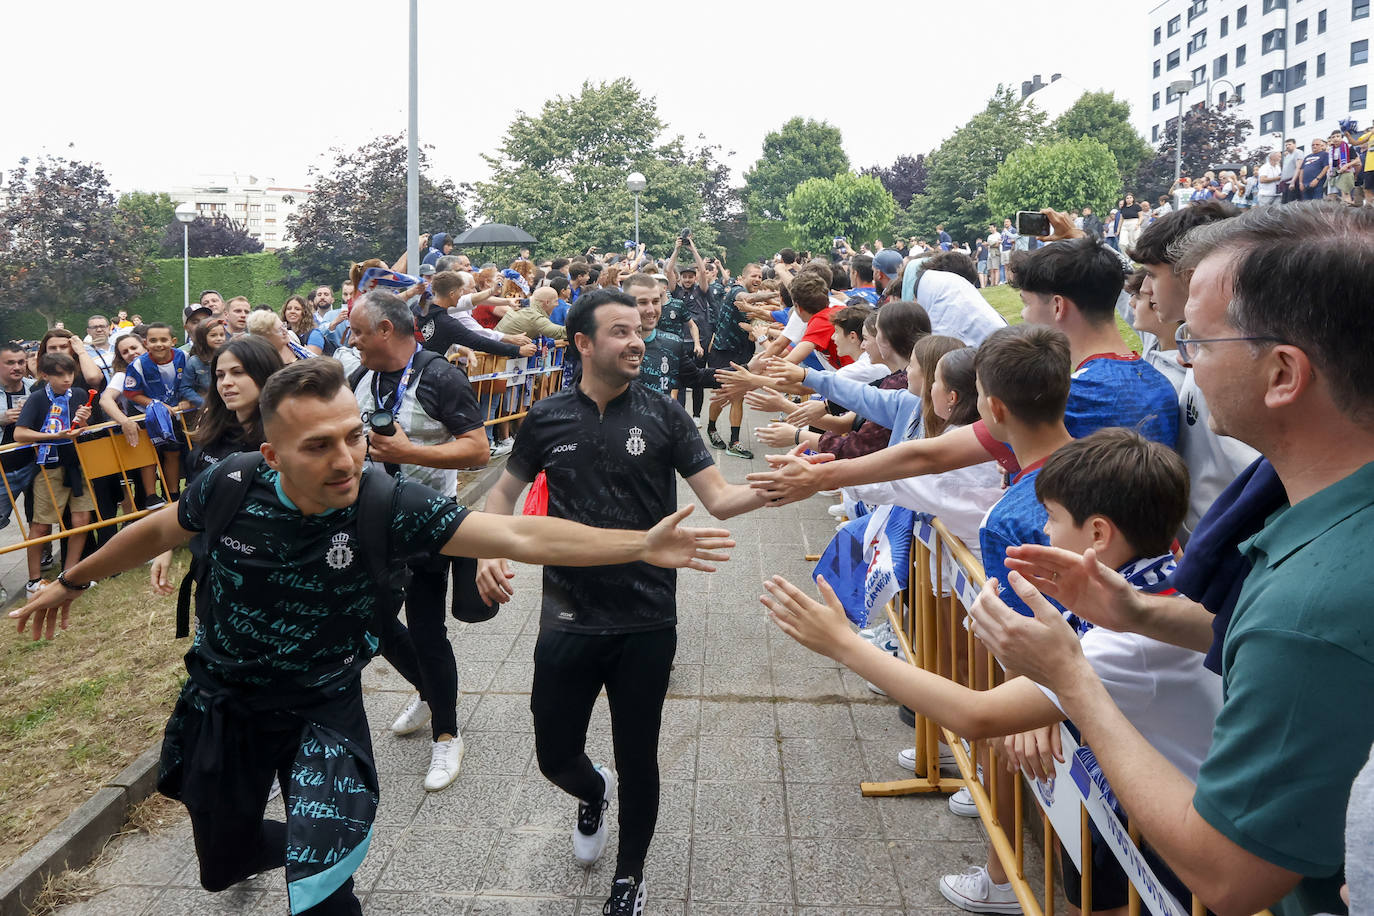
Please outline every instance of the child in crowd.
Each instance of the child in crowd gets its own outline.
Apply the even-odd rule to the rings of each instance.
[[[192,386],[191,376],[187,369],[188,356],[177,348],[171,327],[166,323],[157,322],[148,325],[145,337],[147,352],[127,364],[124,393],[129,402],[147,411],[148,405],[155,401],[180,410],[187,410],[201,405],[203,399]],[[179,433],[177,441],[158,447],[166,486],[176,488],[180,479],[181,457],[187,446]],[[153,493],[149,493],[147,508],[157,508],[165,503]],[[168,501],[176,500],[178,494],[174,489],[166,495]]]
[[[35,460],[40,472],[34,483],[35,510],[29,538],[38,539],[50,535],[53,525],[60,525],[63,512],[70,510],[71,526],[77,529],[90,523],[94,506],[91,493],[86,490],[79,463],[68,432],[89,422],[92,412],[91,393],[86,387],[73,385],[78,366],[73,356],[60,352],[48,352],[39,357],[38,368],[47,383],[33,389],[21,410],[14,432],[14,442],[38,444]],[[36,543],[27,548],[28,581],[25,594],[33,596],[42,588],[41,571],[44,544]],[[67,569],[76,564],[82,556],[86,532],[69,535],[67,549]]]
[[[1140,590],[1163,594],[1174,562],[1170,547],[1187,508],[1187,469],[1175,452],[1126,429],[1106,429],[1062,446],[1047,459],[1033,480],[1045,519],[1044,532],[1051,545],[1080,553],[1090,548]],[[1014,678],[989,691],[977,691],[899,661],[872,647],[850,629],[827,582],[819,581],[824,605],[780,577],[772,578],[764,602],[780,628],[808,648],[832,658],[885,689],[891,696],[970,740],[1018,733],[1064,720],[1055,697],[1026,678]],[[1124,713],[1155,747],[1187,776],[1194,779],[1210,745],[1212,724],[1221,703],[1221,679],[1202,668],[1203,655],[1136,634],[1119,633],[1074,620],[1080,632],[1084,653]],[[995,884],[983,866],[964,874],[944,877],[941,892],[956,905],[975,912],[1021,913],[1009,884]],[[1091,851],[1094,912],[1125,913],[1127,880],[1111,853],[1095,839]],[[1080,902],[1078,874],[1067,856],[1061,855],[1066,897],[1075,908]],[[1186,900],[1187,892],[1148,847],[1144,855],[1174,895]],[[1038,776],[1053,776],[1053,760],[1036,758],[1018,761]],[[983,595],[995,595],[1003,580],[990,580]],[[1003,587],[999,597],[1005,601],[1012,591]]]

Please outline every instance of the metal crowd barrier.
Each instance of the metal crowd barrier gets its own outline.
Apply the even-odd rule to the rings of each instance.
[[[468,377],[485,417],[484,422],[486,426],[522,419],[534,402],[561,389],[565,342],[541,338],[539,349],[532,357],[508,357],[476,352],[469,360],[467,367]]]
[[[55,531],[43,537],[32,537],[26,523],[25,512],[19,509],[17,499],[23,493],[12,490],[8,475],[0,474],[5,496],[12,508],[12,518],[19,526],[21,541],[0,548],[0,555],[63,539],[78,533],[88,532],[134,521],[148,514],[152,510],[121,511],[119,506],[108,518],[103,514],[93,488],[93,481],[117,476],[121,482],[121,489],[131,504],[134,498],[133,475],[143,468],[152,466],[157,481],[162,484],[164,492],[177,491],[176,487],[168,487],[157,453],[144,427],[144,416],[130,417],[140,425],[137,445],[129,445],[120,425],[112,421],[89,426],[74,432],[72,437],[86,492],[93,496],[95,522],[73,527],[60,520]],[[27,499],[32,498],[38,487],[48,487],[48,497],[56,499],[48,475],[39,473],[32,481]],[[26,449],[36,449],[38,445],[11,443],[0,448],[0,455],[14,454]],[[173,409],[188,440],[190,432],[183,412]]]
[[[1065,763],[1057,764],[1055,778],[1047,785],[1031,779],[1013,779],[1014,824],[1001,823],[995,802],[1001,780],[1007,778],[1000,753],[991,742],[972,754],[960,738],[928,717],[917,715],[915,725],[916,777],[892,782],[862,782],[863,796],[893,796],[932,792],[952,792],[966,784],[996,855],[1008,875],[1025,916],[1054,916],[1057,840],[1061,841],[1080,870],[1082,913],[1092,913],[1091,825],[1095,826],[1130,880],[1128,910],[1131,916],[1147,911],[1157,916],[1190,916],[1157,878],[1141,854],[1139,831],[1125,828],[1104,797],[1105,784],[1088,748],[1080,747],[1064,727],[1060,726]],[[886,612],[909,663],[976,689],[990,689],[1005,680],[1005,674],[989,650],[963,627],[967,611],[986,580],[981,563],[938,519],[918,520],[913,537],[907,590],[887,605]],[[1037,898],[1024,870],[1024,796],[1027,787],[1040,808],[1044,857],[1043,902]],[[954,755],[961,779],[940,776],[939,741],[941,734]],[[1191,916],[1208,912],[1195,894],[1191,899]],[[974,756],[983,761],[981,782]]]

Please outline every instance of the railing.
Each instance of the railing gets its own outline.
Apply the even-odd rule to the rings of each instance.
[[[135,492],[132,474],[151,467],[155,481],[162,484],[164,492],[175,492],[177,487],[168,487],[157,453],[145,429],[143,416],[130,417],[138,424],[138,442],[130,445],[119,423],[111,422],[101,423],[74,431],[72,437],[84,487],[91,496],[96,521],[80,526],[69,526],[59,518],[55,532],[34,538],[25,524],[25,513],[18,509],[17,498],[20,494],[12,489],[8,475],[0,474],[4,489],[4,497],[12,508],[14,521],[18,524],[21,539],[16,543],[0,547],[0,555],[69,537],[74,534],[89,532],[133,521],[148,514],[149,509],[121,511],[118,506],[108,518],[102,510],[93,483],[98,480],[117,477],[122,483],[123,494],[132,507]],[[29,499],[42,487],[46,487],[48,496],[57,503],[48,474],[35,475],[31,487]],[[0,456],[15,454],[27,449],[36,449],[39,444],[11,443],[0,448]],[[174,410],[184,434],[190,437],[183,412]]]
[[[467,370],[469,379],[485,417],[484,422],[486,426],[522,419],[534,402],[561,389],[565,342],[541,339],[541,345],[534,356],[514,358],[485,353],[477,353],[469,359]]]
[[[1189,916],[1163,885],[1140,853],[1138,830],[1125,828],[1104,797],[1100,776],[1090,773],[1091,755],[1060,725],[1065,762],[1057,765],[1055,778],[1049,786],[1013,778],[1014,823],[1002,824],[995,801],[1005,789],[1001,754],[990,745],[971,753],[954,733],[919,713],[915,722],[916,778],[890,782],[864,782],[860,787],[864,796],[889,796],[931,792],[951,792],[966,784],[997,858],[1008,876],[1025,916],[1054,916],[1056,840],[1061,841],[1080,871],[1081,912],[1092,912],[1092,824],[1104,840],[1129,879],[1128,913],[1138,916],[1143,908],[1156,916]],[[912,542],[908,588],[885,608],[908,662],[974,689],[991,689],[1006,678],[990,651],[964,629],[963,620],[986,579],[980,561],[936,519],[917,522]],[[1043,901],[1037,897],[1024,868],[1024,790],[1027,785],[1040,808],[1044,858]],[[962,778],[940,776],[939,736],[951,749]],[[1191,913],[1197,916],[1207,911],[1195,894],[1191,900]],[[983,761],[981,782],[974,756]]]

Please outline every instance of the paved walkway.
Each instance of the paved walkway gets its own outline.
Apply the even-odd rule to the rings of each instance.
[[[810,571],[802,556],[819,552],[834,529],[822,498],[755,514],[726,523],[740,542],[732,561],[715,574],[687,572],[679,577],[679,644],[661,738],[662,807],[646,870],[650,914],[705,916],[857,914],[952,914],[937,887],[939,876],[982,862],[983,848],[977,822],[951,816],[942,796],[862,799],[859,780],[902,778],[894,757],[911,739],[892,703],[869,692],[859,679],[793,643],[767,620],[757,598],[764,573],[805,581]],[[617,828],[602,862],[587,872],[572,859],[569,839],[576,803],[542,779],[534,760],[529,701],[539,588],[538,569],[519,569],[516,599],[487,624],[449,626],[462,677],[459,719],[467,746],[460,779],[449,789],[428,795],[420,786],[429,761],[428,733],[397,740],[385,728],[409,699],[409,687],[381,660],[370,666],[364,677],[382,795],[375,840],[356,878],[366,914],[386,914],[599,914],[611,881]],[[161,832],[116,840],[94,875],[102,893],[60,911],[65,915],[281,914],[287,912],[281,871],[212,896],[199,888],[187,822]],[[611,760],[609,720],[603,695],[592,721],[588,748],[594,760]],[[729,479],[739,481],[756,464],[717,454]]]

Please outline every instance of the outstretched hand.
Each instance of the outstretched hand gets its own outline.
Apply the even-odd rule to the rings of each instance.
[[[23,634],[27,626],[32,622],[32,640],[53,639],[57,629],[67,630],[69,611],[74,598],[68,590],[59,584],[53,583],[47,586],[27,604],[9,614],[10,618],[17,620],[17,632]]]
[[[1067,609],[1086,621],[1119,632],[1133,632],[1137,630],[1141,612],[1139,594],[1119,573],[1099,561],[1095,550],[1090,548],[1081,555],[1064,549],[1038,545],[1019,545],[1008,549],[1005,566],[1016,572],[1038,591],[1055,599]]]
[[[693,512],[694,506],[689,504],[663,519],[646,533],[643,560],[655,566],[666,568],[688,568],[710,572],[715,571],[714,563],[729,561],[728,549],[736,546],[728,530],[717,528],[683,528],[680,523]]]
[[[833,454],[803,455],[807,447],[799,445],[786,454],[775,454],[766,456],[771,470],[752,473],[746,476],[752,488],[763,491],[772,506],[781,506],[809,497],[823,488],[820,469],[816,465],[835,460]]]
[[[972,632],[988,647],[1007,669],[1014,670],[1058,693],[1073,682],[1086,664],[1077,635],[1060,612],[1019,573],[1010,572],[1007,583],[1035,614],[1034,618],[1027,617],[1008,606],[999,596],[999,582],[994,578],[989,578],[968,612],[973,621]]]
[[[774,623],[787,635],[811,651],[833,658],[846,638],[853,634],[842,605],[834,591],[822,575],[815,578],[824,603],[816,600],[782,576],[775,575],[763,583],[768,593],[760,598]]]

